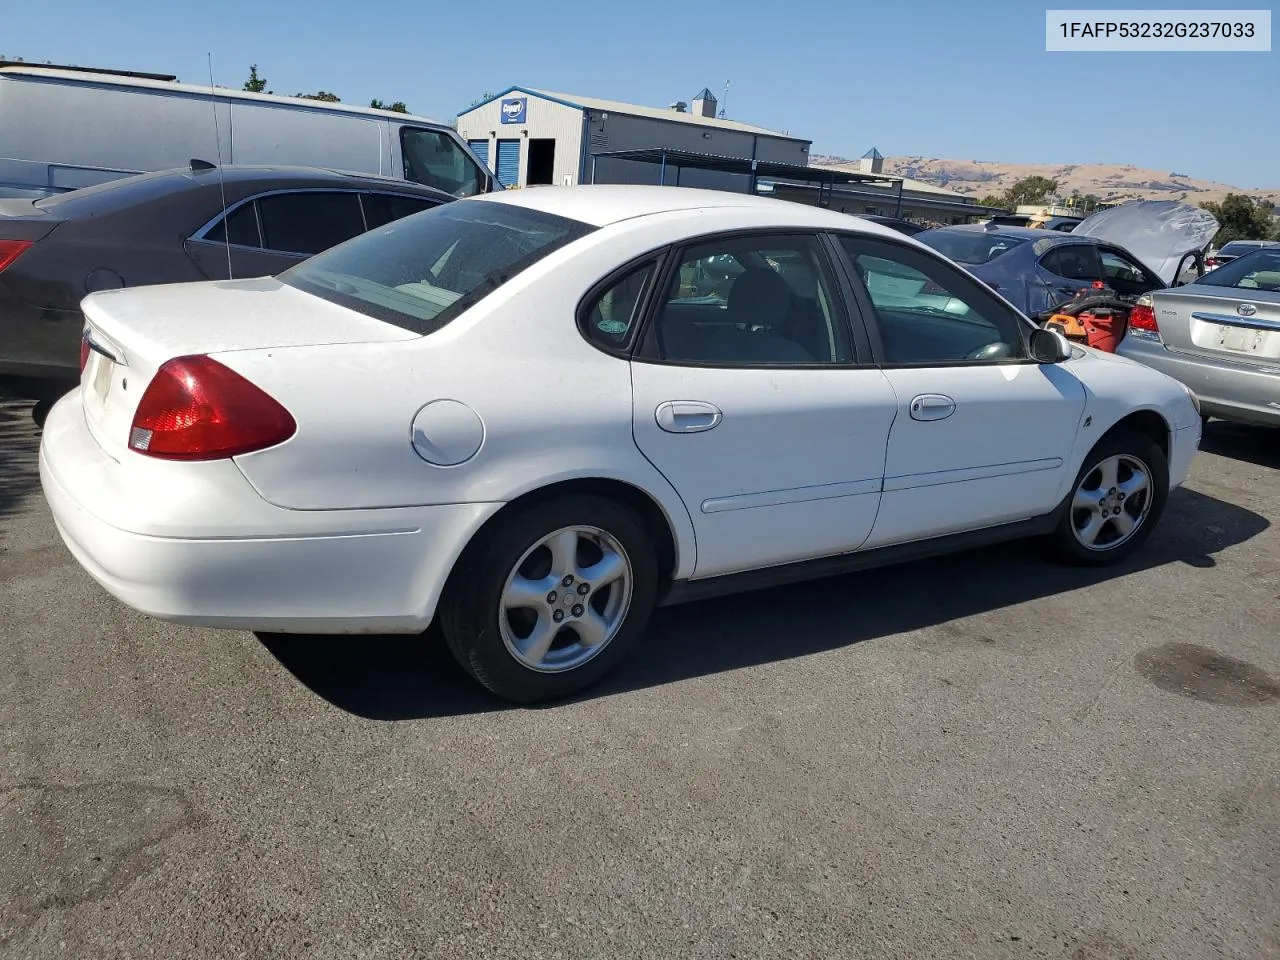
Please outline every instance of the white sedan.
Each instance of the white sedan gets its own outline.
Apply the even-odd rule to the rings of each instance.
[[[1147,538],[1198,449],[1201,424],[1194,395],[1174,380],[1121,358],[1084,349],[1032,324],[990,289],[918,242],[866,220],[774,199],[678,188],[592,186],[495,193],[452,203],[370,232],[271,278],[106,291],[86,297],[82,382],[48,416],[39,459],[43,487],[64,542],[87,571],[124,603],[156,617],[194,625],[293,633],[406,633],[437,624],[462,665],[493,692],[522,703],[561,697],[593,684],[639,641],[654,605],[820,576],[1023,536],[1041,536],[1071,562],[1106,565],[1127,556]]]

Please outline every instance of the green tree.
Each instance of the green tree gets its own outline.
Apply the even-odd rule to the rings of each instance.
[[[1005,194],[990,194],[980,199],[979,203],[983,206],[999,208],[1003,209],[1007,207],[1006,198]]]
[[[387,110],[392,112],[405,113],[409,112],[404,101],[395,101],[389,104],[385,103],[379,99],[375,98],[370,101],[370,107],[376,109]]]
[[[243,90],[250,92],[260,93],[266,91],[267,80],[259,76],[257,64],[253,64],[250,68],[249,76],[244,85]]]
[[[320,90],[313,94],[296,93],[295,97],[299,98],[326,102],[339,103],[341,102],[340,98],[335,94],[331,92]]]
[[[1014,183],[1005,194],[1008,206],[1015,207],[1021,204],[1039,204],[1044,202],[1048,196],[1056,192],[1058,187],[1058,182],[1037,175],[1023,178]]]
[[[1257,201],[1249,195],[1230,193],[1220,203],[1202,202],[1200,206],[1211,213],[1219,222],[1220,228],[1214,239],[1214,244],[1219,247],[1233,240],[1246,239],[1270,239],[1276,230],[1271,213],[1272,205],[1270,201]]]

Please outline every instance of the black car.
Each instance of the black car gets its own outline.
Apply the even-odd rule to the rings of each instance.
[[[79,303],[86,294],[100,290],[165,283],[268,276],[365,231],[454,199],[444,192],[410,182],[299,167],[223,166],[194,161],[188,167],[140,175],[33,201],[18,199],[0,200],[0,395],[36,400],[38,421],[57,398],[78,383],[79,345],[83,323]]]

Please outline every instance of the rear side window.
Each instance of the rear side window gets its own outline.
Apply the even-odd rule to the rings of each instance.
[[[460,143],[444,132],[424,128],[404,127],[401,131],[401,144],[403,171],[405,179],[439,189],[456,197],[472,196],[484,191],[486,174],[463,149]]]
[[[242,204],[206,232],[204,239],[217,242],[255,248],[259,248],[261,244],[257,215],[254,202],[250,201]]]
[[[917,239],[952,260],[964,264],[977,265],[987,263],[1025,243],[1027,239],[982,231],[950,230],[941,229],[924,231],[915,235]]]
[[[312,255],[337,245],[364,232],[364,220],[357,194],[346,192],[297,192],[262,197],[257,201],[263,237],[263,246],[274,251]]]
[[[364,314],[420,334],[434,332],[524,270],[556,250],[592,232],[596,228],[580,222],[503,203],[475,200],[447,203],[413,217],[399,220],[305,261],[278,275],[283,282]]]
[[[582,319],[583,331],[589,340],[608,351],[615,351],[625,347],[630,341],[634,332],[646,290],[656,268],[656,263],[652,261],[633,269],[598,293],[586,304]]]
[[[438,205],[437,201],[401,195],[369,193],[362,196],[367,229],[371,230],[407,216],[424,211]]]

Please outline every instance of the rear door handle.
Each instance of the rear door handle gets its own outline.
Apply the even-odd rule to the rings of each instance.
[[[656,422],[663,431],[674,433],[690,433],[703,432],[714,428],[723,420],[722,411],[713,404],[700,401],[668,401],[662,403],[656,408],[655,415]]]
[[[913,419],[924,421],[934,421],[948,418],[955,412],[956,404],[952,398],[939,394],[921,394],[912,399],[910,410],[910,414]]]

